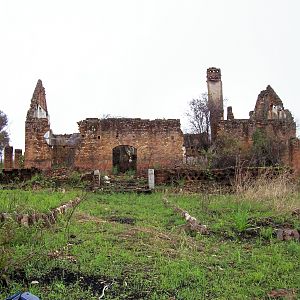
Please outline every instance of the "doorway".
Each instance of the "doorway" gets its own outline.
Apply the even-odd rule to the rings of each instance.
[[[128,145],[121,145],[114,148],[113,149],[113,169],[114,173],[125,173],[128,171],[136,171],[137,167],[137,149],[132,146]]]

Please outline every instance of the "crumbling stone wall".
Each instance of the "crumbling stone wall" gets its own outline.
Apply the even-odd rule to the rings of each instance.
[[[196,165],[200,167],[204,167],[205,168],[207,164],[207,160],[203,154],[203,150],[207,150],[209,146],[209,137],[208,135],[205,131],[204,133],[196,134],[184,134],[184,151],[185,149],[184,158],[184,163],[190,165]]]
[[[290,140],[289,155],[289,163],[293,170],[294,170],[295,174],[299,176],[300,174],[300,140],[297,138],[293,138]]]
[[[149,168],[158,168],[180,164],[182,163],[183,155],[182,149],[183,143],[183,135],[180,126],[180,120],[149,120],[122,118],[110,118],[108,119],[88,119],[78,122],[81,139],[75,157],[75,167],[82,169],[98,169],[110,171],[112,169],[113,153],[113,148],[122,145],[130,145],[137,149],[137,171]]]
[[[15,149],[14,160],[14,167],[15,169],[19,169],[23,166],[21,166],[22,153],[22,149]]]
[[[37,119],[35,120],[30,120],[26,121],[25,130],[25,141],[26,139],[25,148],[25,167],[28,168],[34,167],[40,169],[46,169],[51,168],[52,153],[52,149],[47,143],[45,139],[45,134],[50,131],[50,126],[47,119]]]
[[[113,149],[118,146],[123,145],[133,146],[137,152],[137,172],[152,167],[170,167],[182,163],[183,159],[183,136],[180,126],[180,120],[148,120],[124,118],[95,119],[91,118],[78,122],[79,128],[79,133],[60,135],[53,134],[50,128],[50,125],[46,102],[45,90],[40,79],[36,86],[27,115],[25,126],[25,168],[35,167],[44,170],[54,167],[67,167],[85,170],[90,170],[101,169],[109,172],[112,171],[113,159]]]
[[[233,114],[232,107],[228,107],[227,112],[227,120],[220,119],[217,128],[217,136],[224,132],[225,132],[236,138],[243,143],[244,149],[250,148],[253,143],[253,135],[257,129],[263,130],[268,136],[272,137],[284,146],[285,150],[283,151],[281,159],[284,164],[300,170],[300,164],[298,167],[297,156],[297,147],[295,141],[291,144],[291,140],[296,138],[296,124],[289,110],[285,109],[281,100],[272,87],[268,84],[267,88],[259,93],[254,110],[249,113],[249,119],[235,119]]]
[[[79,133],[77,133],[72,134],[56,135],[52,134],[50,138],[50,142],[49,142],[52,148],[52,166],[60,168],[65,167],[73,167],[75,159],[75,155],[78,144],[80,140],[80,136]]]
[[[293,119],[291,114],[288,110],[284,109],[282,101],[270,85],[268,85],[266,89],[260,92],[257,99],[254,111],[249,113],[251,118],[257,120],[264,120],[268,119],[277,120],[286,120],[288,121]]]
[[[4,169],[9,170],[13,169],[13,147],[9,146],[5,146],[4,151]]]
[[[253,135],[256,129],[261,129],[265,130],[268,135],[278,138],[278,140],[282,141],[286,141],[288,144],[289,139],[296,136],[295,130],[296,130],[294,122],[290,123],[283,121],[270,120],[258,121],[243,119],[234,119],[221,121],[220,120],[218,133],[220,134],[222,130],[234,136],[238,139],[246,144],[246,145],[251,146],[253,142]]]
[[[149,120],[122,118],[97,119],[89,118],[79,122],[79,133],[68,135],[56,135],[51,132],[44,87],[39,79],[36,86],[27,115],[25,127],[25,168],[33,167],[44,170],[52,168],[53,166],[74,168],[88,170],[98,169],[111,171],[113,164],[113,149],[118,146],[127,146],[134,147],[137,155],[137,170],[140,171],[149,168],[158,168],[173,167],[183,162],[183,145],[188,145],[187,140],[184,142],[179,120]],[[223,116],[223,96],[221,76],[221,70],[217,68],[209,68],[207,72],[208,100],[211,111],[211,127],[212,141],[214,141],[221,132],[226,132],[240,139],[247,148],[253,144],[253,134],[258,129],[262,129],[287,145],[286,150],[282,158],[285,163],[300,170],[298,154],[300,148],[295,140],[296,136],[296,125],[290,112],[283,107],[283,103],[273,89],[269,86],[258,95],[254,111],[250,112],[250,119],[235,119],[231,106],[227,111],[227,121]],[[198,152],[198,144],[193,141],[186,149],[186,153],[191,157]]]
[[[55,167],[59,168],[66,167],[72,167],[74,164],[76,148],[75,147],[67,146],[53,146],[52,155],[52,166]]]
[[[50,130],[50,126],[49,117],[47,109],[46,100],[45,90],[42,84],[42,80],[38,80],[36,87],[33,94],[29,110],[28,109],[25,125],[25,168],[29,168],[34,167],[40,169],[46,169],[51,168],[52,153],[52,149],[47,141],[51,133]]]
[[[253,135],[256,129],[262,129],[269,135],[281,141],[285,142],[288,147],[289,139],[296,137],[296,125],[290,112],[284,108],[282,102],[278,96],[269,85],[266,90],[262,91],[259,95],[255,106],[255,110],[249,113],[250,117],[249,119],[235,119],[231,107],[230,108],[227,115],[227,120],[220,120],[218,129],[218,133],[224,131],[236,137],[240,140],[244,142],[247,146],[251,146],[253,141]]]

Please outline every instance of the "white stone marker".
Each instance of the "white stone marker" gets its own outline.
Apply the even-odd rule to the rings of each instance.
[[[154,169],[148,169],[148,185],[150,189],[154,189],[155,185]]]
[[[98,170],[94,170],[94,175],[97,176],[98,176],[98,184],[100,187],[101,181],[101,175],[100,170],[96,169]]]

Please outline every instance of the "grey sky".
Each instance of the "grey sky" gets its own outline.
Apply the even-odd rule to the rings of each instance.
[[[148,0],[71,1],[63,0],[0,0],[0,95],[1,103],[0,108],[9,116],[11,143],[15,148],[24,148],[24,122],[37,79],[42,79],[46,92],[48,108],[54,133],[70,133],[78,131],[76,122],[89,117],[101,117],[104,113],[116,116],[150,118],[181,118],[183,130],[188,125],[184,119],[188,101],[206,91],[206,68],[214,66],[222,69],[223,93],[229,100],[225,105],[232,105],[235,118],[247,118],[249,110],[253,110],[258,93],[270,84],[284,102],[285,107],[291,110],[296,120],[300,119],[300,105],[298,100],[300,37],[300,0],[205,0]]]

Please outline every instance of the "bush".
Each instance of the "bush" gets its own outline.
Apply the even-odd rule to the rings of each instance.
[[[233,135],[223,131],[219,133],[218,132],[218,136],[213,146],[212,146],[214,150],[213,153],[214,153],[212,159],[212,167],[215,168],[223,168],[235,166],[237,162],[237,159],[240,155],[241,154],[245,155],[245,151],[243,151],[243,149],[241,141]]]
[[[33,175],[30,180],[27,181],[26,184],[32,187],[48,187],[52,188],[55,187],[55,182],[52,180],[44,176],[43,174],[39,173],[34,175]]]
[[[282,165],[282,159],[283,155],[286,150],[286,144],[282,141],[274,136],[274,134],[270,133],[258,128],[254,132],[252,137],[253,143],[251,150],[251,157],[252,157],[251,161],[252,165],[257,166],[267,166]]]
[[[81,174],[79,172],[73,171],[68,178],[68,183],[72,186],[77,186],[81,184]]]

